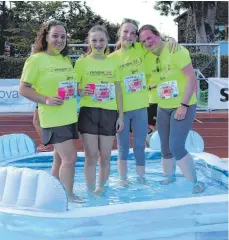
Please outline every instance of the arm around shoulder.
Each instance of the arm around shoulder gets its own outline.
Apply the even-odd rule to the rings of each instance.
[[[185,47],[181,46],[175,53],[171,53],[172,60],[175,65],[181,70],[192,62],[189,52]]]

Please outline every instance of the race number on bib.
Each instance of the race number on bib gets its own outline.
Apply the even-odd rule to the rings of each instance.
[[[172,81],[164,82],[164,83],[159,85],[157,90],[158,92],[159,97],[163,99],[175,98],[176,97],[180,94],[179,93],[178,88],[177,81],[176,80]]]
[[[145,89],[146,89],[146,84],[145,75],[144,73],[140,73],[135,75],[134,75],[126,77],[125,79],[124,77],[124,83],[126,91],[127,92],[136,92],[141,91]]]
[[[94,90],[94,94],[92,96],[93,101],[98,102],[104,102],[109,101],[115,99],[115,85],[110,83],[105,83],[107,84],[95,84]]]
[[[74,81],[63,81],[59,83],[58,94],[62,99],[63,100],[67,100],[71,99],[76,98],[77,92],[77,83]]]

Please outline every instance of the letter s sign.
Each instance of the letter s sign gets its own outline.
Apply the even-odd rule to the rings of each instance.
[[[225,98],[220,98],[220,101],[223,102],[227,102],[228,100],[228,88],[223,88],[220,90],[220,94]]]

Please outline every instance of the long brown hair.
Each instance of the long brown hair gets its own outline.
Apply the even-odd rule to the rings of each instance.
[[[105,27],[101,25],[96,25],[94,26],[89,30],[87,38],[88,45],[88,49],[86,55],[87,55],[91,54],[92,50],[92,49],[89,43],[90,35],[92,33],[100,31],[101,32],[105,33],[105,34],[107,38],[107,43],[109,40],[109,36],[107,31]],[[109,50],[108,43],[104,51],[104,54],[107,55],[110,53],[110,48]]]
[[[56,20],[50,20],[42,24],[40,29],[37,34],[37,36],[35,40],[35,43],[33,47],[33,54],[39,52],[47,50],[47,46],[48,46],[46,39],[46,37],[49,31],[52,26],[62,26],[65,28],[66,34],[67,36],[67,29],[65,25],[65,24],[60,21]],[[60,53],[61,55],[66,56],[68,55],[68,53],[67,40],[66,43],[65,47]]]

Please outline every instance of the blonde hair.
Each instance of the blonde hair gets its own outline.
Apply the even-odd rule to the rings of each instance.
[[[107,37],[107,41],[109,41],[109,36],[107,31],[105,27],[101,25],[96,25],[94,26],[89,30],[87,38],[88,44],[88,49],[86,55],[87,55],[91,54],[92,50],[92,49],[89,43],[90,35],[92,33],[98,32],[99,31],[105,33],[106,37]],[[109,49],[108,45],[107,45],[104,51],[104,54],[107,55],[110,53],[110,49]]]
[[[121,47],[120,33],[122,28],[125,23],[131,23],[137,27],[136,33],[138,36],[138,26],[132,22],[130,21],[125,21],[127,22],[122,22],[122,25],[121,23],[120,27],[118,31],[118,34],[117,34],[119,38],[115,45],[115,50],[119,50]],[[134,43],[133,42],[132,47],[134,47]]]

